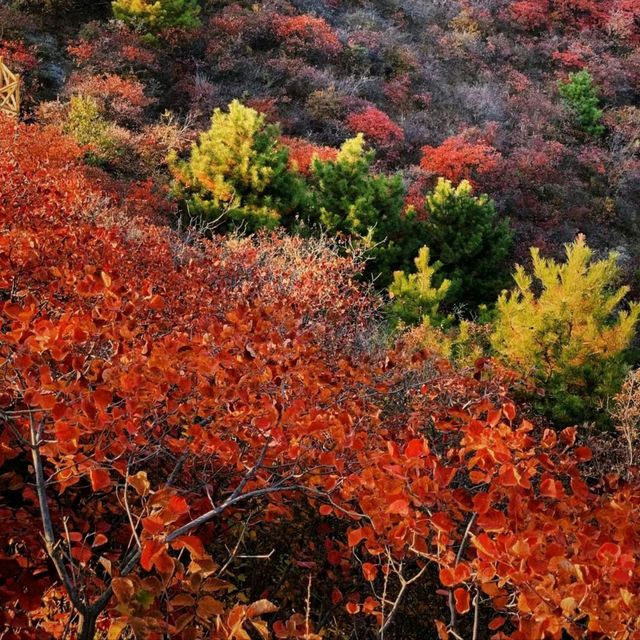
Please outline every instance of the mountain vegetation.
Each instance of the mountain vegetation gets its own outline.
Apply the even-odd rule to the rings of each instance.
[[[0,113],[0,620],[2,640],[563,640],[640,639],[640,286],[640,1],[634,0],[192,0],[0,0],[0,59],[21,78],[21,117]]]

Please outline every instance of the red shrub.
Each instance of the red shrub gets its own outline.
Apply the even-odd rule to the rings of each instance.
[[[83,75],[74,74],[71,78],[67,89],[68,93],[93,97],[104,111],[107,116],[115,120],[130,123],[138,123],[142,120],[145,108],[155,102],[144,94],[144,86],[138,80],[131,78],[126,78],[113,74],[101,76]]]
[[[338,150],[332,147],[316,145],[304,139],[283,136],[280,141],[289,149],[289,160],[291,168],[305,175],[309,174],[312,162],[316,157],[320,160],[324,161],[335,160],[338,154]]]
[[[492,146],[481,140],[469,140],[463,133],[446,139],[439,147],[426,146],[422,148],[423,156],[419,165],[425,170],[443,177],[457,183],[464,179],[474,182],[480,178],[495,171],[500,164],[501,154]]]
[[[0,40],[0,56],[11,70],[15,73],[25,73],[35,68],[38,64],[38,60],[34,54],[32,48],[28,47],[20,41],[4,40]]]
[[[282,39],[284,48],[291,52],[304,54],[309,52],[320,53],[328,57],[334,56],[342,51],[342,45],[335,32],[325,20],[307,15],[299,16],[278,16],[274,22],[274,29],[277,36]]]
[[[347,117],[346,126],[354,133],[362,133],[369,142],[377,146],[384,148],[393,147],[404,140],[404,133],[402,128],[391,120],[389,116],[375,107],[371,106],[357,113],[352,113]]]

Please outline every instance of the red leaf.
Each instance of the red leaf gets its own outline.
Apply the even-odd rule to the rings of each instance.
[[[189,511],[189,507],[185,498],[175,495],[170,498],[168,505],[168,509],[174,514],[177,515],[183,515]]]
[[[473,544],[483,555],[488,556],[492,559],[495,558],[497,552],[495,544],[491,538],[485,533],[482,533],[477,536],[473,536]]]
[[[454,592],[455,608],[458,613],[463,614],[469,611],[470,607],[470,594],[466,589],[462,588],[457,588]]]
[[[466,563],[460,563],[454,568],[445,567],[441,569],[439,574],[440,580],[443,586],[450,587],[468,580],[471,576],[471,571],[469,567]]]
[[[500,421],[503,412],[499,409],[495,409],[488,412],[487,417],[487,423],[492,427],[496,427]]]
[[[557,487],[560,483],[552,478],[548,477],[543,479],[540,485],[540,492],[543,496],[555,499],[563,495],[562,487]]]
[[[350,547],[354,547],[358,545],[361,541],[369,536],[369,530],[366,526],[361,528],[349,531],[348,536],[348,543]]]
[[[391,503],[387,509],[387,513],[392,514],[396,514],[402,516],[407,516],[409,513],[409,502],[406,498],[398,499]]]
[[[576,458],[579,462],[583,462],[588,461],[592,459],[592,452],[590,448],[584,446],[576,448],[574,453]]]
[[[413,439],[407,443],[405,450],[405,456],[409,458],[416,458],[425,452],[424,440],[420,439]]]
[[[489,509],[487,512],[479,516],[477,522],[478,526],[488,531],[498,531],[503,530],[506,526],[506,520],[505,516],[502,512],[495,509]]]
[[[367,581],[372,581],[376,578],[377,572],[377,566],[371,563],[366,562],[362,564],[363,575]]]
[[[450,587],[456,584],[455,574],[454,570],[448,567],[447,567],[440,569],[439,578],[442,585],[446,587]]]
[[[516,409],[514,404],[512,403],[508,403],[503,406],[503,411],[509,422],[513,422],[515,418],[516,414]]]
[[[506,620],[503,616],[499,616],[490,621],[490,622],[487,627],[491,630],[496,630],[500,628],[505,624]]]
[[[572,446],[575,442],[576,438],[577,430],[575,427],[568,427],[561,432],[560,435],[562,442],[568,446]]]
[[[93,491],[99,491],[106,488],[110,485],[110,478],[109,474],[106,470],[98,468],[91,468],[89,473],[91,484]]]
[[[142,519],[142,523],[143,529],[152,535],[156,535],[160,533],[164,530],[165,525],[163,520],[156,516],[150,516]]]
[[[143,543],[142,551],[140,559],[140,563],[143,569],[149,571],[152,569],[155,559],[160,553],[164,551],[165,544],[155,539],[149,539]]]
[[[601,545],[596,554],[598,561],[604,564],[608,564],[616,561],[620,556],[621,552],[620,548],[616,543],[608,542]]]
[[[348,613],[353,615],[357,614],[360,610],[360,608],[359,604],[352,602],[348,602],[345,608]]]
[[[112,396],[111,392],[105,389],[97,389],[93,395],[93,399],[96,406],[100,411],[105,411],[108,407],[112,400]]]
[[[489,509],[491,505],[492,500],[490,494],[486,493],[479,493],[473,496],[473,503],[474,511],[479,515],[486,513]]]
[[[199,537],[191,535],[186,535],[178,538],[172,543],[172,547],[176,549],[187,548],[193,558],[198,559],[204,557],[205,553],[203,543]]]
[[[442,512],[438,512],[433,514],[430,520],[431,524],[436,528],[446,533],[450,533],[455,527],[455,526],[450,517],[446,514]]]

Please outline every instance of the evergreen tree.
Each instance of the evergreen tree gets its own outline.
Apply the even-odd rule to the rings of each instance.
[[[570,74],[568,81],[559,84],[559,91],[566,104],[573,112],[579,127],[588,134],[595,136],[603,135],[605,129],[602,123],[603,112],[599,105],[599,92],[588,70],[584,69],[578,72]]]
[[[401,321],[408,324],[418,324],[425,321],[432,326],[443,326],[449,319],[442,316],[439,312],[439,306],[445,298],[451,284],[449,280],[443,280],[437,288],[433,284],[433,277],[440,267],[440,263],[430,264],[429,247],[422,247],[415,259],[416,272],[408,275],[403,271],[396,271],[393,275],[394,280],[389,289],[392,300],[390,311],[394,323]]]
[[[197,0],[115,0],[112,4],[114,17],[143,31],[154,32],[165,28],[178,27],[190,29],[199,26],[199,19],[200,7]]]
[[[327,161],[315,159],[312,165],[310,180],[311,191],[307,222],[313,226],[318,224],[332,234],[340,233],[350,238],[360,247],[368,250],[370,259],[367,269],[367,275],[377,275],[379,286],[389,286],[394,269],[409,267],[421,244],[418,232],[419,226],[412,216],[404,216],[405,189],[400,176],[375,175],[370,171],[375,152],[365,150],[365,138],[359,134],[344,143],[336,159]]]
[[[485,194],[474,198],[471,184],[465,179],[455,188],[449,180],[439,178],[435,190],[425,198],[428,217],[424,225],[423,240],[430,248],[433,258],[442,264],[441,274],[452,282],[447,298],[449,303],[473,306],[493,302],[499,292],[508,283],[508,274],[506,260],[511,248],[512,237],[508,221],[499,219],[492,201]]]
[[[193,145],[189,159],[181,162],[173,153],[168,159],[174,178],[174,193],[184,200],[190,213],[200,215],[206,219],[245,224],[249,231],[262,227],[272,228],[286,222],[303,200],[304,192],[301,180],[289,170],[288,152],[279,142],[279,126],[266,124],[264,115],[233,100],[227,114],[217,108],[213,114],[211,128],[200,136],[199,142]]]
[[[526,273],[523,267],[517,266],[514,277],[516,286],[513,291],[503,293],[498,301],[495,327],[491,340],[495,350],[509,365],[545,388],[546,394],[541,406],[560,426],[591,419],[602,424],[607,422],[605,405],[618,391],[626,373],[624,353],[633,338],[640,311],[639,304],[632,304],[628,311],[618,309],[629,290],[628,286],[615,289],[613,285],[619,274],[616,255],[612,253],[604,260],[592,262],[592,251],[586,244],[583,236],[579,236],[575,243],[566,246],[566,263],[560,264],[551,259],[541,258],[537,249],[532,248],[533,276]]]

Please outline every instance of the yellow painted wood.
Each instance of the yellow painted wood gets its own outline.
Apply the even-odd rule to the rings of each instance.
[[[18,118],[20,111],[20,79],[18,75],[10,71],[0,57],[0,112]]]

